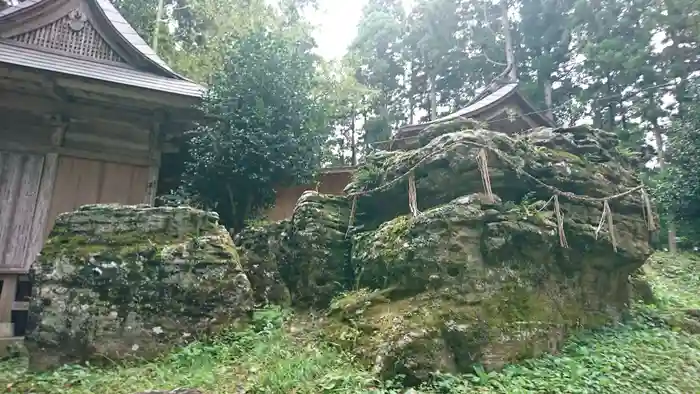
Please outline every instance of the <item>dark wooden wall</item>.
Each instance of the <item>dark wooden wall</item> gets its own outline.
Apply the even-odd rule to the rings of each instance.
[[[270,220],[276,221],[291,217],[295,204],[304,191],[311,190],[316,190],[316,184],[311,185],[304,185],[277,189],[275,205],[267,211],[266,217]],[[342,172],[333,172],[321,174],[319,180],[318,191],[321,193],[337,195],[342,195],[344,189],[351,179],[352,175],[352,171],[346,171]]]

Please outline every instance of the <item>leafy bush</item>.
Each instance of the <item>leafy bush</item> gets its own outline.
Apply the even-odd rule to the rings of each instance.
[[[317,57],[311,52],[310,38],[296,30],[270,29],[260,27],[249,31],[231,42],[224,57],[224,66],[213,78],[202,106],[205,116],[196,129],[188,134],[188,155],[182,180],[185,191],[219,213],[224,224],[239,231],[248,216],[274,202],[274,187],[284,187],[296,182],[308,181],[320,164],[323,156],[323,144],[330,132],[325,117],[324,101],[317,94],[318,80],[315,69]]]

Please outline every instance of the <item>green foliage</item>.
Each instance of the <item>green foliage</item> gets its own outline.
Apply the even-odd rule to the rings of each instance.
[[[698,230],[700,226],[700,171],[700,132],[700,106],[695,105],[689,106],[689,111],[676,122],[667,142],[667,154],[666,167],[658,177],[656,185],[656,196],[663,210],[686,228],[695,230],[694,237],[697,241]]]
[[[404,115],[401,105],[401,85],[399,80],[404,72],[404,67],[401,52],[401,40],[405,27],[405,15],[401,2],[397,0],[369,0],[363,9],[363,15],[357,28],[357,34],[350,47],[348,57],[352,62],[357,80],[362,84],[374,90],[376,94],[372,96],[364,118],[365,123],[364,132],[366,142],[372,142],[386,140],[396,122],[403,119]]]
[[[378,91],[360,83],[355,72],[355,59],[348,57],[339,61],[328,62],[323,70],[323,94],[327,96],[328,105],[327,110],[330,121],[336,132],[329,142],[330,159],[332,164],[341,166],[356,165],[360,156],[365,150],[366,136],[372,134],[364,133],[360,129],[361,120],[370,111],[371,105],[377,98]]]
[[[306,36],[293,31],[257,29],[232,42],[227,50],[224,68],[215,77],[202,106],[207,117],[189,136],[189,159],[183,179],[185,190],[198,197],[205,205],[218,211],[224,224],[239,230],[248,215],[265,207],[274,200],[274,187],[308,181],[322,160],[322,146],[328,135],[323,104],[314,94],[318,81],[315,77],[316,58],[311,52],[312,45]]]

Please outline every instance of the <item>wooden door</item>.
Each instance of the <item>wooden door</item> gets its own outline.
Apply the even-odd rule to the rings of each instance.
[[[42,242],[41,236],[37,236],[37,231],[41,234],[45,223],[37,223],[42,219],[37,217],[41,210],[36,208],[41,191],[42,173],[44,169],[44,156],[40,155],[0,151],[0,273],[21,271],[29,268],[40,247],[34,244]]]

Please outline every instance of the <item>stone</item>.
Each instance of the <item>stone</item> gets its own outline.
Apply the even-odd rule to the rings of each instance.
[[[476,159],[482,146],[488,147],[488,167],[492,191],[506,202],[517,204],[527,200],[546,202],[552,197],[553,192],[522,173],[528,174],[545,184],[563,191],[594,198],[603,198],[621,193],[639,185],[635,164],[618,146],[618,142],[614,134],[584,126],[560,129],[540,128],[515,136],[478,128],[471,128],[439,134],[415,149],[405,151],[379,152],[369,156],[356,172],[351,183],[346,188],[347,193],[365,192],[392,181],[414,168],[418,209],[424,210],[444,204],[458,197],[484,191],[481,176]],[[357,200],[357,224],[363,231],[374,230],[386,221],[409,213],[407,178],[402,178],[390,187],[364,195]],[[618,242],[624,252],[642,257],[649,249],[647,231],[643,213],[643,201],[639,191],[610,201]],[[597,227],[602,215],[603,206],[602,201],[583,202],[560,197],[561,210],[571,226]],[[609,237],[605,231],[602,236]]]
[[[628,308],[630,289],[629,276],[643,264],[649,252],[615,252],[608,238],[595,239],[594,226],[566,225],[570,248],[560,247],[555,217],[551,212],[521,209],[481,194],[472,194],[427,210],[415,217],[408,215],[389,220],[375,230],[357,234],[353,237],[352,262],[356,275],[357,290],[335,299],[329,311],[330,321],[324,332],[330,341],[346,346],[374,366],[376,372],[386,378],[403,374],[411,385],[428,379],[433,371],[455,373],[470,372],[476,364],[489,370],[546,352],[555,353],[569,333],[579,328],[594,327],[621,319]]]
[[[641,302],[648,305],[655,305],[658,301],[654,295],[653,289],[650,284],[646,279],[644,274],[643,269],[639,269],[630,275],[631,297],[632,300]]]
[[[234,236],[234,241],[241,253],[242,266],[251,283],[257,306],[276,305],[287,306],[291,305],[291,296],[288,288],[282,277],[280,272],[285,270],[285,265],[289,259],[288,240],[291,234],[291,220],[278,221],[250,226]]]
[[[40,370],[71,362],[152,358],[175,346],[237,324],[246,318],[253,308],[253,296],[249,281],[242,269],[236,249],[228,232],[219,224],[217,214],[186,207],[165,207],[102,205],[86,205],[75,211],[59,215],[39,258],[29,271],[34,290],[30,304],[26,343],[31,369]]]
[[[292,218],[292,231],[289,242],[290,262],[280,273],[290,287],[295,304],[323,308],[327,307],[334,296],[348,288],[352,276],[349,261],[350,242],[346,237],[349,222],[350,206],[349,202],[345,197],[321,194],[314,191],[306,191],[296,203]]]

